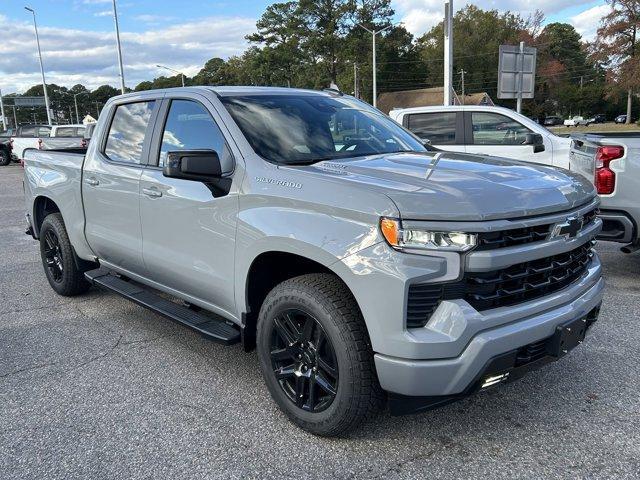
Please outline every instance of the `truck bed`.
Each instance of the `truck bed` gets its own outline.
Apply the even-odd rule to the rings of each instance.
[[[64,219],[70,238],[74,245],[84,245],[84,215],[82,197],[82,168],[85,157],[85,151],[65,150],[40,150],[32,148],[24,151],[25,186],[25,194],[26,210],[28,214],[35,217],[38,213],[38,199],[40,195],[55,199],[61,211],[65,212]]]

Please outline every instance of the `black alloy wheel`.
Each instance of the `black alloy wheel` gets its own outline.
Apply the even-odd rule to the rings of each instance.
[[[45,264],[51,275],[51,278],[57,283],[62,283],[64,271],[62,250],[61,248],[59,239],[53,230],[47,230],[44,236],[44,240],[45,246],[44,250]]]
[[[278,383],[288,399],[298,407],[306,411],[316,413],[327,409],[335,399],[337,392],[339,375],[336,354],[331,341],[321,325],[312,315],[297,309],[287,309],[275,318],[271,335],[270,348],[271,364]]]

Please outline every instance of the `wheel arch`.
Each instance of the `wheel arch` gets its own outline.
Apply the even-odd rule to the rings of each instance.
[[[33,223],[34,237],[39,239],[39,235],[43,221],[49,215],[53,213],[62,213],[56,202],[47,196],[43,195],[39,195],[34,199],[33,206]],[[64,215],[63,220],[64,222]]]
[[[302,275],[312,273],[330,273],[341,280],[354,298],[357,304],[357,299],[341,274],[334,266],[341,263],[334,258],[332,262],[327,262],[324,257],[328,253],[323,251],[319,256],[315,257],[284,250],[266,250],[255,256],[246,271],[244,286],[240,293],[241,297],[242,340],[245,350],[249,351],[255,348],[255,339],[258,315],[265,298],[274,287],[286,280]]]

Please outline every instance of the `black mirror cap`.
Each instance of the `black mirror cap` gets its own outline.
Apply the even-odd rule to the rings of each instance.
[[[524,145],[544,145],[544,140],[541,134],[535,133],[527,133],[525,139]]]
[[[163,171],[164,177],[206,182],[218,179],[222,177],[222,166],[217,152],[213,150],[185,150],[168,152],[166,162]]]

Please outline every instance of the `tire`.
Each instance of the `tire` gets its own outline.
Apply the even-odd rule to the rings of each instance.
[[[260,366],[267,386],[275,402],[293,423],[312,434],[323,436],[340,436],[354,429],[369,416],[380,410],[384,400],[384,394],[378,382],[369,336],[361,313],[354,298],[340,279],[332,274],[309,274],[289,279],[276,286],[267,296],[260,310],[257,329],[257,348]],[[286,340],[281,331],[285,325],[291,337]],[[304,398],[294,404],[300,391],[304,392]],[[306,328],[313,319],[315,327]],[[299,390],[298,380],[304,384]]]
[[[61,296],[74,296],[84,293],[90,288],[90,284],[84,277],[85,270],[78,268],[75,259],[75,254],[70,243],[62,217],[60,213],[52,213],[45,218],[40,229],[40,251],[44,270],[50,285]]]
[[[6,166],[10,164],[11,162],[11,156],[7,150],[1,149],[0,152],[0,166]]]

